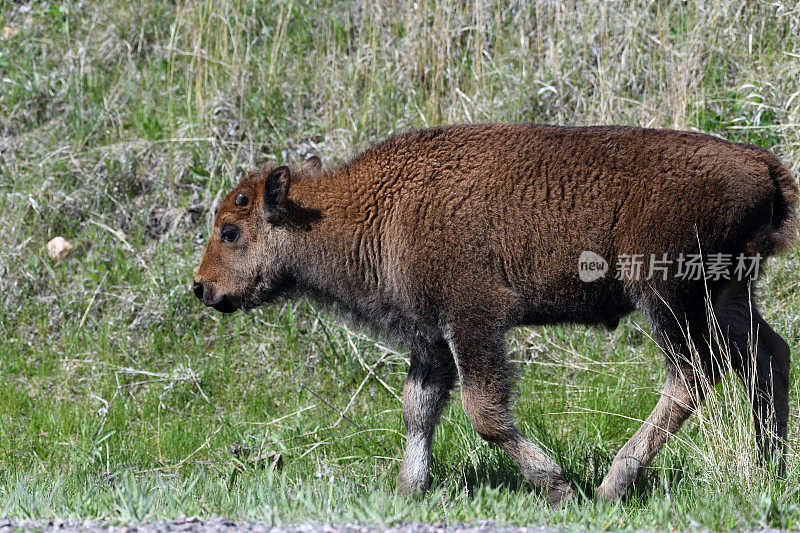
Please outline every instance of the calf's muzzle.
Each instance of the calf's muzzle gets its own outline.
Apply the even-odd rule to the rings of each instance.
[[[216,295],[214,290],[204,279],[196,278],[194,282],[193,289],[195,296],[203,302],[207,307],[211,307],[218,311],[226,313],[231,313],[237,310],[239,306],[235,304],[230,296],[226,294],[220,294]]]

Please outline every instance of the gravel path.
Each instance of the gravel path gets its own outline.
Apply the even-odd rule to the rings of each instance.
[[[374,533],[386,531],[393,533],[555,533],[561,529],[541,527],[530,528],[506,527],[490,523],[483,523],[468,525],[450,525],[415,523],[402,524],[386,528],[380,526],[299,524],[275,527],[253,522],[235,522],[225,518],[216,517],[206,521],[190,518],[145,523],[134,525],[110,525],[101,521],[91,521],[73,522],[58,520],[46,522],[38,521],[16,521],[0,520],[0,533],[7,533],[23,531],[50,531],[84,533],[104,532],[113,533],[159,533],[166,532],[199,533],[258,533],[263,532],[284,533]]]

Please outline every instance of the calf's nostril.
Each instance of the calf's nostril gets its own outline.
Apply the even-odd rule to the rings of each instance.
[[[194,293],[196,297],[202,300],[203,298],[204,291],[204,287],[202,283],[196,282],[195,282],[193,287]]]

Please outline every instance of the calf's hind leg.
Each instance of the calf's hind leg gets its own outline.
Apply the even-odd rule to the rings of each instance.
[[[510,370],[505,351],[502,332],[494,332],[488,336],[481,335],[482,328],[463,328],[451,335],[450,346],[455,357],[460,379],[462,403],[465,411],[476,431],[485,440],[499,445],[508,453],[517,465],[528,483],[536,487],[545,489],[552,504],[560,503],[574,495],[572,487],[563,479],[561,468],[518,429],[509,408],[510,390]]]
[[[691,415],[702,400],[705,392],[716,384],[720,377],[719,367],[714,365],[708,347],[701,333],[705,314],[698,303],[696,312],[689,315],[690,331],[686,332],[677,319],[678,316],[686,318],[687,314],[678,312],[674,314],[660,302],[645,312],[660,345],[665,354],[668,368],[667,383],[656,406],[647,419],[634,435],[615,456],[610,469],[597,491],[597,497],[612,500],[620,498],[631,485],[636,481],[670,437],[678,431],[685,420]],[[699,358],[693,363],[687,336],[691,337]]]
[[[788,400],[790,365],[790,350],[788,345],[761,317],[756,314],[755,334],[757,338],[757,350],[754,361],[747,361],[736,371],[745,385],[751,403],[755,424],[756,438],[765,462],[776,461],[780,475],[785,472],[785,450],[789,410]]]
[[[647,419],[634,435],[615,456],[611,467],[597,491],[597,496],[603,499],[612,500],[620,498],[625,492],[638,478],[667,441],[669,437],[678,431],[682,424],[693,412],[699,400],[699,393],[691,370],[683,372],[674,367],[670,372],[666,386],[656,406]]]
[[[781,474],[785,469],[785,450],[789,409],[788,402],[789,376],[791,363],[789,346],[764,320],[753,305],[747,287],[739,287],[722,296],[715,309],[723,344],[722,352],[727,350],[730,355],[733,369],[744,384],[752,408],[757,442],[765,462],[775,461]]]
[[[453,357],[446,343],[442,341],[434,345],[421,344],[412,348],[410,369],[403,389],[403,419],[407,434],[407,438],[403,461],[400,471],[397,487],[399,493],[412,497],[421,497],[428,488],[433,434],[442,412],[447,403],[456,375],[456,369]]]

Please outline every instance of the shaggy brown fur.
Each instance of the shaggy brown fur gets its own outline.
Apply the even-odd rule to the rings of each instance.
[[[421,495],[427,488],[433,430],[457,377],[464,408],[479,435],[507,450],[529,482],[547,490],[553,502],[573,494],[559,467],[517,429],[509,409],[510,371],[503,337],[514,326],[562,322],[613,325],[636,308],[644,313],[665,353],[668,369],[667,387],[650,418],[618,454],[597,493],[603,498],[619,498],[702,399],[701,379],[714,383],[729,366],[749,385],[759,438],[766,457],[781,455],[786,434],[789,348],[753,308],[749,283],[723,279],[687,280],[676,276],[680,254],[774,254],[793,245],[797,231],[798,188],[789,171],[769,151],[696,133],[617,127],[571,128],[512,124],[484,124],[434,128],[391,137],[338,168],[324,171],[316,159],[300,168],[270,167],[250,174],[222,202],[208,247],[195,280],[195,291],[205,304],[226,312],[259,305],[281,296],[308,296],[333,305],[357,321],[404,343],[411,351],[411,367],[404,390],[403,418],[409,435],[397,489],[404,493]],[[618,258],[633,254],[671,259],[666,278],[616,268]],[[594,282],[580,280],[577,262],[582,251],[592,251],[610,263],[610,272]],[[706,302],[708,294],[723,338],[710,333]],[[701,368],[691,362],[690,343],[697,349]],[[722,273],[733,277],[733,266]]]

